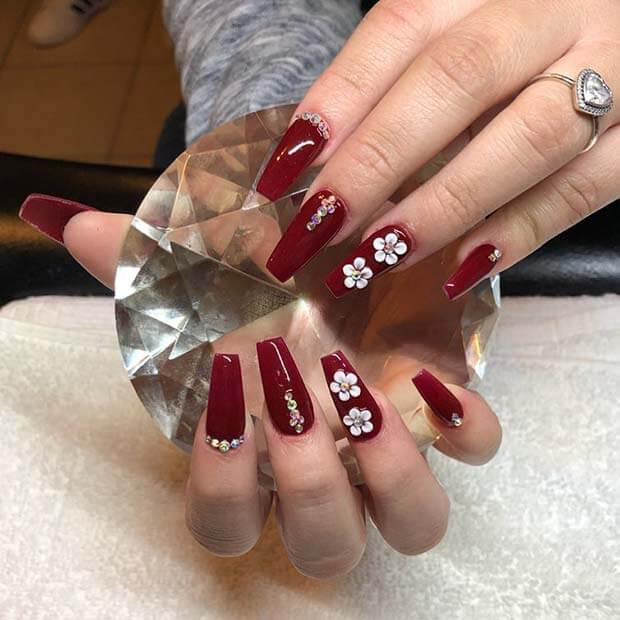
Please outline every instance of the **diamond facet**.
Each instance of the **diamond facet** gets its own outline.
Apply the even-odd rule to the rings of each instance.
[[[610,111],[613,106],[613,95],[611,89],[605,82],[601,75],[591,69],[584,69],[578,75],[575,86],[575,104],[578,109],[583,112],[595,116],[601,116]]]

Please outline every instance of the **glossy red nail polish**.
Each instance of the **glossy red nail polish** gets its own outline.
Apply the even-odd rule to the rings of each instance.
[[[267,408],[274,424],[284,435],[297,435],[308,431],[313,426],[314,418],[312,401],[297,367],[291,354],[283,339],[279,337],[257,343],[257,350],[259,366]]]
[[[218,353],[214,355],[210,381],[206,420],[206,440],[208,444],[222,452],[238,448],[244,441],[243,435],[245,427],[245,407],[240,363],[238,355]]]
[[[352,291],[366,288],[372,279],[392,268],[404,260],[414,247],[412,238],[403,227],[395,226],[386,226],[373,234],[364,241],[337,267],[327,276],[325,283],[335,297],[340,297]]]
[[[92,207],[61,198],[35,193],[29,195],[22,204],[19,213],[19,217],[49,238],[63,244],[63,234],[65,226],[72,217],[80,212],[97,210]]]
[[[267,261],[267,268],[280,282],[285,282],[305,264],[323,247],[328,243],[341,228],[344,222],[347,211],[345,204],[342,200],[329,190],[321,190],[306,201],[292,221]]]
[[[423,368],[412,380],[414,384],[422,397],[432,411],[439,420],[450,427],[459,427],[463,424],[464,413],[461,405],[457,398],[446,388],[444,384],[428,371]]]
[[[290,186],[320,153],[329,138],[329,128],[327,124],[319,115],[314,113],[304,112],[290,126],[281,139],[264,169],[256,189],[265,196],[274,201],[281,197]]]
[[[376,436],[380,431],[382,424],[382,414],[375,400],[346,357],[341,351],[337,351],[320,359],[327,383],[336,409],[349,437],[356,441],[366,440]]]
[[[501,251],[492,244],[484,244],[476,248],[465,258],[463,262],[453,275],[444,283],[443,289],[447,297],[451,300],[459,296],[471,288],[489,273],[502,255]]]

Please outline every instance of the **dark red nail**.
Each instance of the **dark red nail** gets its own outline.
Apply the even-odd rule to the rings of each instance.
[[[206,441],[213,447],[225,452],[232,448],[238,448],[244,441],[243,435],[245,427],[245,409],[241,369],[238,354],[218,354],[214,356],[209,389],[209,394],[206,419]]]
[[[281,197],[290,186],[320,153],[329,138],[329,128],[327,124],[319,115],[314,113],[305,112],[300,116],[298,116],[282,137],[263,171],[257,186],[259,192],[273,201]]]
[[[257,343],[258,360],[267,408],[274,424],[283,434],[296,435],[307,431],[313,426],[314,418],[312,401],[297,367],[291,354],[283,339],[279,337]]]
[[[80,212],[97,210],[92,207],[79,203],[61,198],[40,194],[30,194],[24,201],[20,208],[19,217],[49,238],[63,244],[63,234],[65,226],[72,217]]]
[[[443,289],[447,297],[451,300],[461,295],[472,287],[492,270],[495,264],[501,258],[502,254],[500,250],[491,244],[484,244],[476,248],[466,257],[461,265],[456,271],[443,285]]]
[[[382,425],[382,414],[375,400],[346,357],[341,351],[337,351],[320,359],[335,407],[351,439],[358,441],[372,438],[378,434]]]
[[[290,224],[269,258],[267,264],[267,268],[279,281],[284,282],[292,276],[332,239],[342,226],[346,216],[347,210],[344,202],[329,190],[321,190],[306,201]]]
[[[461,405],[457,398],[446,388],[444,384],[428,371],[423,368],[412,380],[414,384],[422,397],[434,414],[444,423],[452,427],[458,427],[462,425],[464,417],[464,413]]]
[[[364,241],[337,267],[328,275],[325,282],[327,286],[335,297],[340,297],[353,290],[366,288],[370,280],[378,276],[397,265],[410,253],[414,246],[412,238],[404,228],[396,226],[386,226],[373,234]]]

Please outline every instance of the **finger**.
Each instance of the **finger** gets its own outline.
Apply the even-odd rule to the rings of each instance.
[[[466,17],[431,44],[416,58],[404,74],[327,163],[310,188],[309,196],[317,189],[328,187],[345,200],[349,208],[349,217],[334,241],[338,241],[351,232],[396,190],[409,175],[428,161],[486,110],[511,95],[533,76],[553,62],[577,41],[580,31],[580,12],[562,11],[565,19],[556,20],[555,10],[561,10],[559,1],[550,2],[545,10],[527,1],[501,0],[486,4]]]
[[[404,554],[419,554],[436,545],[444,535],[448,523],[449,501],[445,492],[433,475],[399,414],[382,393],[368,389],[343,353],[339,351],[322,358],[322,365],[333,400],[365,480],[369,509],[375,523],[385,539],[395,549]]]
[[[265,436],[278,493],[277,515],[284,544],[293,565],[305,575],[320,578],[330,577],[346,573],[356,565],[363,554],[365,543],[365,527],[363,506],[358,492],[351,487],[346,471],[341,463],[329,425],[317,403],[308,392],[288,348],[281,337],[257,343],[258,360],[268,414],[264,420]]]
[[[445,293],[452,299],[466,292],[482,278],[499,272],[509,267],[535,250],[548,240],[592,213],[620,197],[620,179],[617,168],[617,154],[620,148],[620,126],[615,125],[603,135],[592,150],[581,155],[555,173],[496,212],[463,240],[457,253],[458,268],[444,285]],[[500,251],[500,260],[488,260],[494,250]]]
[[[425,410],[430,423],[437,429],[441,436],[433,446],[451,457],[472,465],[478,465],[486,463],[495,455],[501,443],[501,427],[497,418],[482,397],[478,394],[458,386],[443,384],[427,370],[422,370],[413,378],[413,382],[427,405]]]
[[[193,446],[190,474],[187,487],[186,512],[187,525],[195,539],[214,554],[228,556],[241,555],[253,547],[260,535],[271,506],[271,493],[258,485],[256,448],[252,424],[247,425],[240,366],[238,356],[229,354],[215,354],[211,375],[208,407],[199,424]]]
[[[587,143],[592,132],[592,118],[575,111],[572,104],[573,93],[566,85],[556,81],[546,80],[535,83],[523,91],[516,100],[493,119],[480,134],[438,173],[373,224],[367,236],[366,245],[376,237],[385,238],[384,232],[396,224],[408,231],[415,231],[415,253],[398,262],[402,267],[424,258],[458,237],[505,204],[556,171],[577,156]],[[620,45],[578,49],[551,67],[550,71],[575,77],[584,66],[587,58],[598,57],[603,75],[620,76]],[[599,132],[620,120],[620,110],[612,108],[611,112],[600,119]],[[343,282],[339,273],[336,287]],[[489,182],[498,179],[502,182]]]
[[[79,213],[69,220],[64,230],[64,244],[73,257],[92,275],[109,288],[113,288],[116,269],[126,235],[131,225],[132,215],[108,213],[97,211],[89,211],[83,213]]]
[[[278,199],[305,168],[316,159],[317,163],[325,161],[377,103],[405,70],[416,55],[433,39],[476,7],[482,4],[485,0],[465,0],[449,3],[438,3],[431,0],[381,0],[368,14],[327,69],[318,79],[297,108],[296,119],[275,149],[257,184],[258,191],[272,200]]]

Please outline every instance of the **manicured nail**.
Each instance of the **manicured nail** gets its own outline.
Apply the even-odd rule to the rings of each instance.
[[[341,228],[344,222],[347,211],[344,201],[329,190],[321,190],[308,199],[301,207],[285,232],[269,258],[267,264],[267,268],[280,282],[285,282],[305,264],[323,247],[328,243]]]
[[[257,186],[259,192],[273,201],[281,197],[290,186],[321,152],[330,135],[327,123],[316,113],[305,112],[297,116],[281,139],[263,171]]]
[[[423,368],[412,380],[418,391],[431,410],[439,420],[451,427],[459,427],[463,424],[464,413],[461,405],[457,398],[446,388],[444,384],[428,371]]]
[[[314,418],[312,401],[297,367],[290,352],[283,339],[279,337],[257,343],[258,361],[267,408],[274,424],[283,434],[292,435],[300,434],[309,430],[313,424]]]
[[[357,441],[369,439],[377,435],[382,425],[382,414],[375,400],[346,357],[341,351],[337,351],[320,359],[334,404],[344,426],[352,439]]]
[[[231,449],[236,449],[244,442],[245,416],[245,407],[240,363],[238,355],[217,353],[214,357],[211,374],[206,419],[206,441],[209,445],[223,453]]]
[[[474,249],[464,260],[460,266],[456,271],[443,285],[443,289],[448,299],[452,300],[459,296],[471,288],[489,273],[497,262],[502,257],[502,252],[492,244],[484,244]]]
[[[24,200],[19,212],[19,217],[47,237],[59,243],[64,245],[63,236],[64,228],[70,219],[75,215],[84,211],[97,211],[93,207],[61,198],[35,193],[30,195]]]
[[[335,297],[340,297],[351,291],[366,288],[371,280],[392,268],[404,259],[414,247],[412,238],[404,228],[397,226],[387,226],[377,231],[360,244],[346,259],[327,276],[325,283]]]

